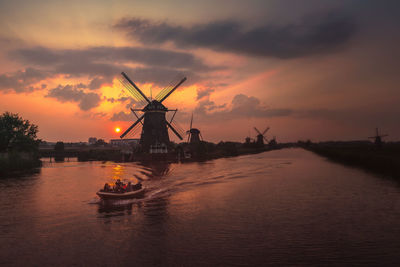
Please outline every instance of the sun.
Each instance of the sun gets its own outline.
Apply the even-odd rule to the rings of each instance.
[[[115,130],[115,132],[119,133],[121,130],[119,127],[116,127]]]

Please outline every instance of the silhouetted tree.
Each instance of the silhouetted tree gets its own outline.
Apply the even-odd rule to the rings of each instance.
[[[38,149],[38,145],[40,141],[37,138],[38,127],[27,120],[23,120],[18,114],[14,114],[9,112],[4,112],[0,117],[0,151],[34,151]]]

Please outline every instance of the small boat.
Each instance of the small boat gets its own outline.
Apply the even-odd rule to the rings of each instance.
[[[142,196],[145,190],[145,187],[141,187],[143,188],[137,190],[126,192],[112,192],[101,190],[96,193],[101,199],[106,200],[110,200],[115,199],[113,200],[121,199],[125,199],[136,198]]]

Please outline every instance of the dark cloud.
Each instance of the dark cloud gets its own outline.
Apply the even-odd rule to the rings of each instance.
[[[282,26],[269,24],[257,27],[247,28],[238,22],[233,20],[227,21],[213,22],[184,27],[165,23],[157,23],[152,21],[135,18],[121,20],[114,26],[117,28],[127,32],[128,36],[147,44],[161,44],[170,41],[180,48],[197,47],[204,47],[219,51],[225,51],[244,54],[254,56],[258,56],[282,58],[293,58],[315,54],[320,54],[334,51],[349,41],[356,32],[355,22],[352,18],[336,13],[331,13],[320,16],[312,16],[305,19],[298,23]]]
[[[206,65],[200,60],[190,53],[159,49],[155,49],[136,47],[95,47],[83,49],[62,49],[58,50],[41,47],[35,47],[37,48],[21,49],[17,50],[12,53],[12,57],[25,63],[34,64],[42,66],[47,65],[53,65],[68,66],[72,65],[77,66],[77,63],[84,64],[94,63],[98,64],[103,63],[112,64],[131,63],[142,64],[145,66],[163,66],[164,68],[183,69],[189,69],[199,71],[207,71],[213,68]]]
[[[110,120],[113,121],[132,121],[136,119],[132,113],[125,113],[121,111],[121,112],[113,114],[113,115]]]
[[[184,73],[191,78],[188,84],[199,80],[199,73],[205,73],[217,69],[206,65],[192,54],[188,53],[159,49],[153,49],[134,47],[96,47],[75,50],[69,49],[53,49],[41,47],[34,48],[18,49],[11,53],[9,56],[23,63],[46,69],[50,72],[56,74],[62,74],[68,77],[82,77],[87,76],[92,79],[87,88],[95,90],[106,84],[110,84],[115,76],[124,71],[132,75],[135,81],[141,83],[150,82],[161,86],[179,74]],[[136,67],[130,67],[123,64],[140,64]]]
[[[208,98],[203,100],[199,102],[195,110],[195,114],[199,117],[199,120],[210,121],[208,120],[217,121],[221,121],[234,119],[238,118],[265,117],[273,117],[290,116],[293,114],[293,110],[289,109],[272,109],[262,106],[259,99],[255,97],[250,97],[243,94],[239,94],[233,97],[229,108],[227,104],[217,105],[212,101]]]
[[[91,92],[87,93],[76,86],[70,85],[63,86],[59,85],[57,88],[50,89],[46,97],[54,98],[61,102],[74,102],[78,103],[79,108],[85,111],[93,108],[98,106],[101,101],[101,99],[99,95],[95,93]]]
[[[5,91],[13,91],[17,93],[30,92],[36,90],[44,89],[46,86],[44,83],[37,87],[34,87],[35,84],[45,79],[49,73],[45,71],[43,71],[33,68],[27,68],[24,70],[22,70],[11,73],[5,74],[0,74],[0,90]]]
[[[133,108],[137,108],[137,105],[140,104],[135,99],[131,97],[127,97],[123,96],[124,97],[116,98],[106,98],[107,101],[113,103],[126,103],[125,107],[127,108],[125,109]]]
[[[210,88],[204,88],[202,89],[198,88],[197,91],[197,98],[195,99],[200,100],[201,98],[208,97],[209,97],[211,93],[215,91],[214,89]]]
[[[95,78],[91,80],[87,87],[92,90],[95,90],[99,88],[103,85],[109,83],[111,86],[111,81],[102,77],[95,77]]]

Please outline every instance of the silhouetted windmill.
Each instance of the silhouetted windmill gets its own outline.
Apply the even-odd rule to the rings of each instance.
[[[256,138],[256,144],[259,145],[264,145],[264,139],[267,143],[268,141],[265,137],[266,132],[271,128],[267,127],[262,134],[255,126],[254,128],[255,130],[258,134]]]
[[[276,136],[272,136],[274,137],[269,141],[268,145],[271,147],[273,147],[277,145]]]
[[[245,139],[245,143],[243,143],[247,146],[249,146],[250,145],[252,140],[250,136],[250,131],[249,129],[248,135]]]
[[[374,143],[378,146],[381,146],[382,144],[382,138],[388,136],[387,134],[379,134],[378,128],[376,128],[376,135],[371,137],[369,137],[367,138],[374,139]]]
[[[199,142],[204,139],[202,138],[200,130],[199,130],[196,128],[192,128],[193,118],[193,112],[192,115],[190,125],[190,127],[188,131],[187,130],[188,138],[187,142],[192,143],[199,143]]]
[[[182,78],[175,86],[169,86],[163,89],[151,102],[136,85],[123,71],[120,81],[124,86],[133,96],[136,101],[140,104],[146,104],[142,109],[130,109],[138,119],[119,137],[123,138],[130,132],[135,130],[137,126],[142,125],[142,129],[140,141],[141,146],[144,151],[148,151],[153,147],[164,146],[163,152],[166,152],[166,147],[170,142],[167,128],[171,129],[177,137],[181,140],[183,139],[180,133],[171,125],[174,117],[178,109],[172,110],[165,107],[162,102],[176,90],[182,83],[186,81],[186,77]],[[173,111],[175,112],[169,123],[166,119],[166,112]],[[139,111],[145,113],[139,117],[134,111]]]
[[[249,136],[245,138],[245,144],[248,145],[251,143],[251,139]]]

